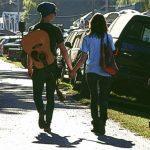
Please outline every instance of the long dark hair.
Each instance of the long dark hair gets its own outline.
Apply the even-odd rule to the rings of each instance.
[[[90,36],[95,35],[99,38],[104,35],[105,32],[106,34],[107,30],[107,26],[106,21],[103,15],[99,13],[98,13],[96,14],[92,17],[92,18],[90,22],[90,30],[89,34]]]

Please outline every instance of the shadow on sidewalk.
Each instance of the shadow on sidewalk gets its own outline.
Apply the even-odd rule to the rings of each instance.
[[[49,135],[45,133],[41,133],[36,137],[37,141],[33,141],[32,143],[41,144],[48,144],[57,145],[57,147],[74,148],[77,146],[74,146],[80,144],[83,140],[91,142],[94,142],[100,144],[106,145],[110,145],[115,147],[124,148],[131,148],[136,145],[131,142],[133,141],[129,141],[122,139],[120,139],[108,136],[100,136],[98,137],[98,141],[91,140],[83,138],[79,138],[79,139],[73,142],[68,142],[70,141],[66,138],[70,136],[65,136],[63,137],[57,134],[53,133],[50,135]]]
[[[33,99],[32,85],[29,85],[28,87],[28,80],[30,80],[27,75],[27,72],[23,71],[16,71],[0,70],[0,78],[2,82],[0,82],[0,113],[11,114],[19,114],[23,112],[24,111],[35,110],[35,105]],[[66,102],[66,105],[65,105],[61,103],[56,103],[55,108],[68,109],[85,109],[81,106],[76,106],[76,104]],[[43,100],[45,100],[45,91],[43,94]],[[10,79],[14,79],[12,84]],[[15,84],[15,79],[17,79]],[[17,80],[20,79],[22,80]],[[4,83],[3,81],[4,79]]]
[[[61,147],[69,148],[73,148],[77,147],[74,145],[77,145],[81,143],[83,139],[79,139],[73,142],[68,142],[70,141],[66,138],[70,136],[61,136],[57,134],[53,133],[52,133],[49,135],[45,133],[41,133],[36,137],[37,141],[33,141],[32,143],[43,144],[48,144],[57,145],[57,147],[63,148]]]
[[[16,79],[28,79],[27,72],[25,71],[12,71],[4,70],[0,70],[0,75],[1,79],[9,79],[7,78]]]
[[[101,144],[105,144],[115,146],[113,147],[127,148],[131,148],[136,145],[131,142],[133,141],[128,141],[123,139],[119,139],[114,137],[108,136],[99,136],[98,139],[101,143]]]
[[[0,83],[0,113],[11,114],[19,114],[23,111],[20,110],[24,110],[26,111],[31,110],[35,110],[35,106],[33,101],[32,98],[32,87],[22,86],[19,85],[19,83],[17,84],[4,83]]]
[[[106,145],[110,145],[115,147],[124,148],[131,148],[136,145],[131,142],[133,141],[128,141],[123,139],[119,139],[114,137],[103,135],[105,136],[98,136],[98,141],[91,140],[87,139],[83,139],[83,140],[93,142],[100,144]]]
[[[8,70],[0,70],[0,80],[1,78],[0,87],[0,113],[9,114],[20,114],[24,112],[21,110],[27,111],[31,110],[35,110],[34,101],[33,103],[32,96],[32,87],[30,86],[28,86],[28,79],[27,73],[25,70],[21,71],[21,70],[16,71]]]

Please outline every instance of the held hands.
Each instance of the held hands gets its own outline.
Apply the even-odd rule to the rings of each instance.
[[[75,78],[76,74],[76,72],[74,68],[73,70],[69,70],[69,75],[71,79],[74,78]]]
[[[28,70],[28,75],[31,79],[33,72],[32,70]]]

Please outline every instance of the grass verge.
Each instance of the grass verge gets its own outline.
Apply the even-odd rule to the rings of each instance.
[[[149,118],[144,114],[141,113],[141,116],[140,114],[138,115],[133,112],[132,115],[130,111],[130,114],[127,114],[127,112],[123,112],[114,110],[113,109],[109,109],[108,111],[109,117],[113,119],[113,120],[118,122],[125,128],[126,128],[135,133],[146,138],[150,138],[150,128],[149,126],[150,118]]]
[[[140,111],[133,111],[133,109],[129,109],[120,107],[121,108],[116,107],[116,108],[111,106],[108,110],[108,114],[109,118],[110,118],[115,121],[120,123],[122,127],[126,128],[127,129],[140,136],[142,136],[146,138],[150,139],[150,115],[149,113],[145,113]],[[83,105],[90,105],[90,99],[82,98],[79,96],[78,95],[76,101],[81,101],[79,102]],[[114,100],[114,97],[113,98]]]
[[[14,59],[14,61],[7,59],[7,56],[0,56],[0,59],[6,62],[11,63],[15,65],[17,66],[15,67],[24,68],[21,63],[22,62],[16,61]]]

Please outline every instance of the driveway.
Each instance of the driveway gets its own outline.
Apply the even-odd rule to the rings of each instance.
[[[43,130],[39,129],[37,122],[38,122],[38,115],[35,109],[34,103],[32,99],[32,84],[31,80],[27,76],[27,70],[23,69],[17,68],[12,64],[7,63],[0,60],[0,149],[3,150],[56,150],[60,149],[75,150],[120,150],[124,149],[139,150],[150,150],[150,140],[141,137],[123,128],[117,123],[110,119],[107,121],[106,132],[106,136],[97,136],[90,132],[91,128],[91,124],[90,111],[88,107],[82,106],[68,98],[66,104],[62,104],[57,100],[57,96],[55,96],[56,102],[52,124],[52,134],[46,134]],[[45,96],[42,97],[45,99]]]

